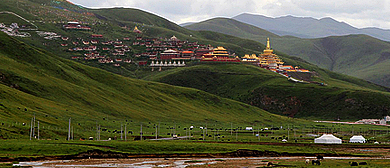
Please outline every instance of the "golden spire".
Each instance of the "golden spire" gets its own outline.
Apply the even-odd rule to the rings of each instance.
[[[266,50],[270,50],[270,42],[268,37],[267,39],[267,43]]]

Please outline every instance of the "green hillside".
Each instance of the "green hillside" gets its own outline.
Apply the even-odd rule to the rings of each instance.
[[[390,58],[388,57],[389,53],[390,43],[386,42],[364,35],[355,35],[332,37],[313,39],[304,39],[288,36],[278,36],[256,27],[230,19],[217,18],[194,24],[185,27],[194,30],[207,30],[232,35],[238,37],[245,38],[261,42],[264,42],[267,37],[271,37],[271,45],[274,49],[292,56],[301,58],[308,62],[333,71],[356,77],[370,81],[374,83],[389,87],[390,86],[389,69],[388,63]]]
[[[207,31],[192,31],[181,27],[161,17],[135,9],[118,8],[110,9],[88,9],[81,7],[72,5],[65,1],[39,1],[39,2],[23,0],[18,4],[18,8],[12,9],[23,14],[23,17],[29,18],[36,21],[41,30],[53,31],[64,36],[68,36],[70,39],[87,38],[92,34],[103,34],[104,40],[115,39],[121,39],[125,37],[135,38],[138,34],[132,33],[132,28],[137,25],[145,33],[141,36],[155,38],[157,37],[168,38],[173,35],[183,40],[196,41],[203,44],[210,44],[214,46],[223,46],[229,49],[230,52],[238,55],[242,55],[250,53],[259,53],[263,50],[264,45],[253,40],[243,39],[228,35]],[[313,79],[318,82],[323,82],[333,86],[353,89],[358,90],[370,90],[384,91],[387,89],[364,81],[323,70],[304,61],[296,57],[291,57],[279,52],[278,53],[287,64],[302,67],[318,73],[322,77]],[[123,108],[119,108],[127,102],[141,103],[139,101],[122,99],[116,101],[109,98],[99,98],[99,96],[94,95],[89,98],[79,97],[92,108],[98,111],[110,111],[114,109],[107,107],[108,102],[115,104],[114,111],[124,110],[125,111],[133,111],[138,109],[140,105]],[[60,48],[58,40],[45,40],[32,32],[32,37],[19,39],[30,45],[47,50],[65,58],[69,58],[74,54],[66,52],[66,48],[59,49]],[[133,65],[119,68],[85,61],[78,62],[97,67],[126,76],[141,78],[151,73],[149,68],[139,68]],[[51,95],[48,93],[56,92],[55,88],[47,87],[36,84],[37,80],[27,80],[21,78],[22,83],[18,84],[17,87],[24,92],[48,99]],[[240,30],[235,32],[247,32],[246,36],[259,36],[279,38],[278,37],[260,29],[251,27],[247,25],[243,26],[236,21],[230,20],[226,23],[226,27],[233,26]],[[68,21],[72,21],[72,19],[87,23],[92,29],[89,31],[72,31],[62,29],[62,25]],[[80,101],[75,101],[72,99],[67,99],[65,95],[71,95],[86,92],[83,88],[78,88],[81,90],[73,90],[61,91],[62,94],[55,95],[56,98],[60,97],[61,103],[73,103],[81,105]],[[66,73],[55,73],[54,75],[74,82],[83,81],[79,74],[73,76],[68,74],[67,71],[54,68],[50,70]],[[240,90],[232,94],[224,94],[213,92],[224,97],[231,98],[248,103],[244,99],[240,99],[238,95],[243,95],[248,90]],[[103,86],[88,88],[92,93],[107,93],[99,89],[107,87]],[[43,69],[50,68],[54,61],[41,65]],[[16,2],[7,0],[3,5],[8,6],[12,6]],[[131,51],[129,54],[130,58],[138,48],[130,47]],[[176,106],[172,103],[171,106],[178,111],[182,110],[181,106]],[[224,22],[224,19],[216,19],[215,22],[219,24]],[[114,89],[120,88],[127,84],[117,84]],[[134,93],[136,87],[125,90]],[[55,19],[64,19],[62,23],[55,22]],[[147,107],[155,110],[161,108],[157,106],[149,107]],[[35,88],[29,89],[32,86],[40,87],[39,92]],[[114,95],[118,90],[108,92]],[[121,90],[119,95],[126,98]],[[242,97],[249,100],[249,95]],[[20,73],[10,73],[17,76]],[[87,73],[91,76],[105,76],[103,75],[91,75]],[[8,81],[9,86],[14,83]],[[64,86],[70,87],[71,85],[64,84]],[[67,62],[74,64],[73,60]],[[108,80],[103,79],[107,85]],[[254,90],[259,87],[252,86]],[[20,9],[27,10],[23,13]],[[66,14],[67,18],[61,17]],[[89,85],[81,82],[84,86]],[[93,86],[100,84],[89,84]],[[236,85],[237,81],[231,84]],[[198,89],[206,90],[203,87]],[[219,89],[214,87],[214,91]],[[145,100],[149,100],[148,96]],[[79,73],[86,73],[82,71]]]
[[[128,123],[132,122],[133,129],[138,127],[140,122],[189,124],[190,123],[196,124],[208,122],[228,123],[232,122],[247,124],[258,122],[265,124],[287,120],[287,118],[271,114],[261,109],[194,89],[178,87],[158,83],[132,79],[113,74],[99,69],[93,68],[60,58],[42,50],[37,49],[1,33],[0,38],[0,74],[1,80],[0,105],[0,113],[2,122],[10,123],[29,123],[31,118],[35,113],[37,120],[41,120],[41,126],[66,128],[69,117],[78,124],[77,129],[88,128],[87,134],[94,130],[97,123],[101,124],[105,127],[118,129],[119,122]],[[28,130],[27,126],[20,128],[16,126],[8,129],[2,129],[3,139],[17,136],[28,136]],[[50,130],[53,136],[66,135],[67,129],[59,131]],[[23,129],[20,135],[12,129]]]
[[[297,117],[310,118],[335,119],[339,118],[342,120],[355,120],[363,118],[380,118],[385,115],[389,114],[390,93],[369,89],[363,86],[364,82],[358,79],[346,78],[342,75],[338,77],[339,79],[330,78],[333,74],[323,75],[325,71],[317,73],[318,77],[312,77],[314,80],[323,81],[329,85],[323,86],[315,84],[309,84],[290,82],[286,78],[264,69],[250,65],[230,64],[206,64],[162,72],[157,73],[146,78],[146,79],[170,84],[180,86],[191,87],[206,91],[213,94],[247,103],[277,114]],[[344,77],[344,81],[340,79]]]

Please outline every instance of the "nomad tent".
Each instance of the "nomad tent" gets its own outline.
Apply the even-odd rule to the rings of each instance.
[[[360,136],[353,136],[351,137],[349,142],[352,143],[365,143],[366,141],[366,140],[363,136],[359,135]]]
[[[331,134],[324,134],[320,137],[315,139],[314,142],[315,143],[333,144],[341,144],[342,142],[343,141],[339,138],[338,138]]]

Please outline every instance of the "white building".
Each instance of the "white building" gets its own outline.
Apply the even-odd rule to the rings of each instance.
[[[361,135],[357,136],[353,136],[351,137],[349,142],[352,143],[366,143],[366,139],[362,136]]]
[[[342,144],[342,140],[339,138],[338,138],[331,134],[324,134],[320,137],[315,139],[314,142],[315,143],[331,144]]]

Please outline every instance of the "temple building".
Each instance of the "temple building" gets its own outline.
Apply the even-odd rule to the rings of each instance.
[[[169,60],[175,58],[179,58],[181,54],[179,51],[171,49],[167,50],[166,50],[160,54],[160,59],[163,60]]]
[[[263,54],[260,54],[259,59],[261,68],[262,67],[268,67],[270,69],[277,69],[279,66],[285,64],[281,60],[277,55],[273,53],[273,51],[270,46],[270,42],[268,37],[267,39],[267,43],[266,48],[267,49],[263,50]]]
[[[250,54],[252,55],[246,54],[245,55],[245,56],[241,58],[242,63],[243,62],[256,63],[260,62],[259,61],[259,57],[256,56],[256,54]]]
[[[216,48],[215,48],[210,52],[206,54],[203,55],[202,58],[215,58],[213,57],[220,58],[229,58],[229,54],[227,50],[223,47],[218,47]]]
[[[241,61],[238,56],[236,57],[229,57],[229,54],[227,50],[223,47],[216,47],[218,48],[214,48],[213,50],[206,54],[203,54],[203,55],[200,60],[201,61],[208,61],[225,62],[241,62]]]
[[[136,25],[133,31],[135,33],[142,33],[142,31],[140,31],[137,27]]]
[[[169,41],[181,41],[174,35],[169,39],[167,40]]]
[[[197,49],[195,52],[195,59],[199,59],[197,60],[201,59],[204,54],[207,54],[212,51],[208,49]]]

